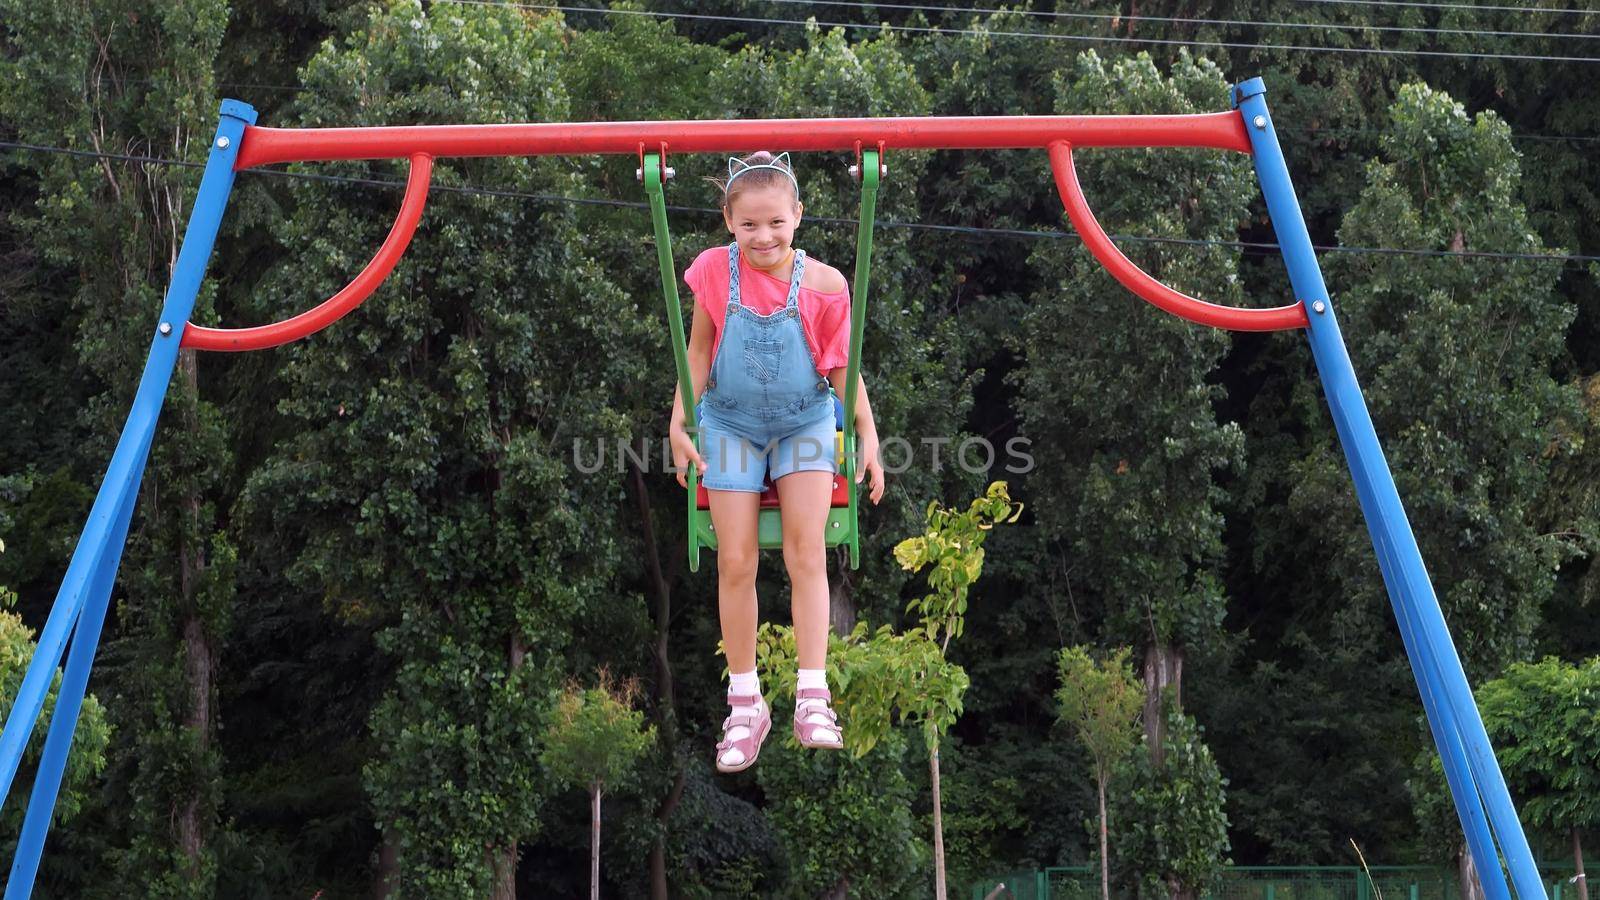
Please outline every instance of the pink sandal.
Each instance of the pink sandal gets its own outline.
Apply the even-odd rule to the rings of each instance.
[[[716,769],[727,774],[743,771],[753,765],[759,754],[761,746],[771,729],[771,719],[770,710],[757,695],[730,695],[728,701],[731,707],[762,705],[762,712],[757,716],[729,714],[722,724],[723,738],[717,745]],[[737,762],[724,763],[724,755],[731,750],[736,751],[741,755]],[[736,739],[728,737],[729,732],[738,727],[746,729],[744,736]]]
[[[828,704],[831,700],[831,693],[825,688],[806,688],[797,690],[797,704],[793,722],[794,736],[804,748],[843,749],[842,732],[837,723],[836,713]],[[821,700],[825,705],[814,704],[802,706],[800,701]],[[827,721],[815,721],[815,717],[824,717]]]

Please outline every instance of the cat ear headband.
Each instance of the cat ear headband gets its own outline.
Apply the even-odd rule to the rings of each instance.
[[[728,178],[725,188],[725,193],[737,177],[752,171],[760,169],[770,169],[783,173],[792,183],[797,199],[799,195],[798,183],[789,167],[789,154],[785,152],[778,155],[772,163],[766,163],[750,165],[735,157],[730,157],[728,161]]]

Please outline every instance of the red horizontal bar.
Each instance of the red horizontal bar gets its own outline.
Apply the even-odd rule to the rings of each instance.
[[[1060,142],[1049,145],[1049,156],[1056,184],[1069,219],[1087,247],[1113,277],[1134,293],[1163,310],[1193,322],[1236,331],[1274,331],[1308,327],[1308,319],[1303,304],[1264,309],[1235,308],[1211,303],[1186,295],[1161,283],[1142,270],[1118,249],[1100,225],[1086,201],[1076,174],[1069,143]]]
[[[520,156],[566,154],[636,154],[641,144],[653,150],[664,143],[672,153],[743,152],[765,149],[796,151],[844,151],[881,144],[888,149],[1040,149],[1064,140],[1081,147],[1196,147],[1251,152],[1241,113],[1232,111],[1193,115],[1033,116],[857,118],[403,126],[310,129],[246,128],[235,165],[237,170],[275,163],[320,160],[402,158],[421,152],[436,157]]]
[[[368,265],[342,290],[316,307],[279,322],[262,326],[233,329],[203,327],[190,323],[186,325],[181,346],[218,351],[245,351],[269,348],[293,341],[327,327],[360,305],[390,274],[409,245],[425,205],[432,172],[432,159],[424,153],[412,154],[410,171],[402,204],[390,232]]]

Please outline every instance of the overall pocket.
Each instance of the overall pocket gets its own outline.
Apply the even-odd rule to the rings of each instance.
[[[745,360],[748,376],[754,381],[761,384],[769,384],[776,380],[780,374],[783,350],[783,342],[749,338],[744,341]]]

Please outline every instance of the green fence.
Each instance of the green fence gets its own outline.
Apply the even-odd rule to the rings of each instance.
[[[1233,867],[1226,870],[1219,888],[1202,895],[1202,900],[1462,900],[1454,867],[1375,866],[1365,870],[1358,867],[1263,867]],[[972,900],[1096,900],[1100,897],[1099,870],[1088,867],[1054,867],[1041,870],[1023,870],[987,879],[972,886]],[[1570,883],[1571,865],[1540,865],[1550,900],[1573,900],[1578,895]]]

